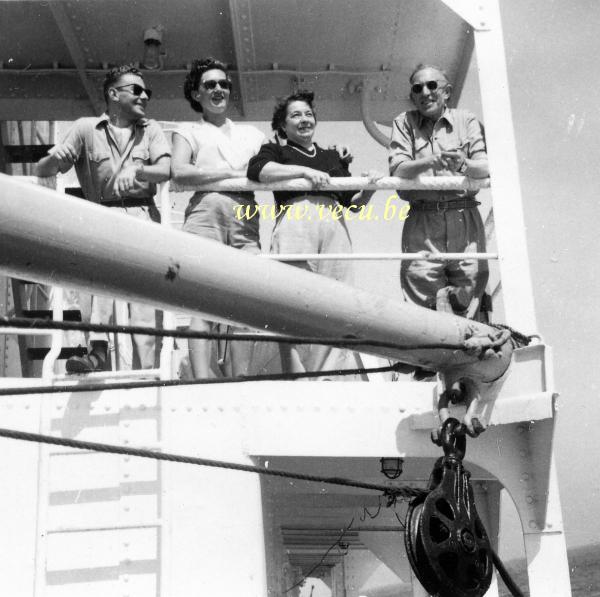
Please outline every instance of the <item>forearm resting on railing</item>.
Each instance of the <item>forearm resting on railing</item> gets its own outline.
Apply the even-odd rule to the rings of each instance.
[[[330,182],[322,185],[320,190],[359,190],[364,189],[376,191],[389,189],[398,190],[432,190],[451,191],[462,190],[477,191],[481,189],[490,187],[490,178],[477,179],[461,176],[421,176],[416,178],[384,177],[375,182],[369,182],[368,177],[332,177]],[[302,178],[264,183],[259,183],[249,180],[245,177],[237,177],[218,180],[208,183],[188,183],[171,179],[170,188],[171,192],[183,192],[199,190],[232,191],[250,191],[293,190],[304,191],[314,190],[310,182]],[[45,186],[53,186],[53,177],[39,177],[39,182]]]
[[[223,169],[201,169],[192,164],[183,164],[179,165],[172,165],[171,170],[171,178],[174,183],[180,185],[205,185],[224,180],[235,178],[245,178],[245,170],[234,170],[229,168]]]
[[[375,182],[370,182],[368,177],[331,177],[329,182],[319,186],[319,190],[332,190],[337,191],[360,190],[364,189],[373,191],[390,189],[399,190],[429,190],[456,191],[460,190],[477,191],[483,188],[489,188],[490,182],[488,178],[482,179],[475,179],[462,176],[421,176],[416,178],[384,177]],[[271,191],[275,190],[306,191],[315,190],[310,181],[303,178],[298,178],[257,183],[246,178],[234,178],[208,184],[198,185],[184,184],[172,181],[170,187],[172,192],[183,192],[196,190],[237,191]]]

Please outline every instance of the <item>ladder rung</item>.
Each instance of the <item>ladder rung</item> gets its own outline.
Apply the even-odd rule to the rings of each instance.
[[[51,310],[46,310],[38,309],[36,310],[23,310],[22,314],[23,317],[39,319],[52,319],[53,313]],[[63,321],[80,322],[82,321],[81,311],[77,309],[70,310],[63,310]]]
[[[84,199],[85,198],[83,192],[83,190],[79,187],[66,187],[64,190],[66,195],[67,194],[80,198]]]
[[[57,359],[67,359],[73,356],[83,356],[87,354],[87,348],[79,346],[80,347],[63,347],[58,355]],[[40,360],[44,358],[51,349],[43,346],[38,348],[27,348],[27,352],[29,360]]]
[[[142,523],[137,523],[123,524],[111,526],[101,525],[93,526],[95,525],[68,526],[52,528],[47,531],[48,534],[85,532],[96,531],[127,530],[131,530],[145,528],[155,528],[160,527],[161,523],[160,519]]]
[[[46,156],[52,145],[5,145],[4,149],[9,163],[37,163],[41,158]]]

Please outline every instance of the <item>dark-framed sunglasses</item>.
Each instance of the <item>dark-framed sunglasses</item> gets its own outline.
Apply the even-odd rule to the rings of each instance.
[[[212,91],[212,90],[216,89],[217,85],[219,85],[221,89],[226,90],[232,90],[232,82],[227,79],[220,79],[218,80],[209,80],[201,83],[204,88],[208,91]]]
[[[144,87],[138,84],[129,84],[124,86],[115,87],[115,89],[120,90],[126,89],[136,96],[141,96],[142,93],[146,93],[149,100],[152,95],[152,90],[148,88],[144,88]]]
[[[414,94],[421,94],[425,86],[428,90],[433,91],[438,90],[440,81],[431,80],[424,83],[417,83],[412,85],[411,90]]]

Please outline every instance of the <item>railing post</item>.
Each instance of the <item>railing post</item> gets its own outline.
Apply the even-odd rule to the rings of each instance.
[[[42,372],[42,378],[46,381],[51,381],[54,376],[54,371],[55,363],[61,351],[63,342],[64,334],[63,330],[53,330],[51,333],[51,344],[50,349],[43,361]],[[63,321],[63,289],[55,286],[51,288],[51,298],[52,319],[55,321]]]

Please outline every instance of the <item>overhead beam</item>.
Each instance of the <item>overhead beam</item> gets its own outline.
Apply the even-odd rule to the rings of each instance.
[[[256,76],[247,72],[256,70],[256,59],[253,32],[250,0],[229,0],[229,5],[232,31],[240,89],[240,108],[242,116],[248,115],[248,103],[257,101],[257,89]]]
[[[193,235],[137,220],[86,201],[78,201],[51,190],[0,175],[0,269],[18,277],[152,304],[160,308],[182,310],[278,333],[322,338],[333,337],[362,338],[396,345],[392,347],[361,345],[357,350],[383,355],[408,363],[442,371],[468,370],[473,377],[485,382],[495,380],[507,370],[512,354],[511,342],[505,342],[493,358],[481,359],[480,354],[459,349],[471,336],[492,337],[497,331],[491,327],[449,314],[433,311],[400,301],[393,301],[307,271],[254,256]],[[91,241],[89,230],[82,222],[93,223],[94,235]]]
[[[64,40],[70,55],[74,63],[80,80],[90,101],[95,115],[99,115],[103,113],[105,109],[103,102],[99,99],[97,91],[87,76],[85,69],[86,64],[85,57],[78,40],[70,20],[66,13],[62,2],[50,1],[49,7]]]

